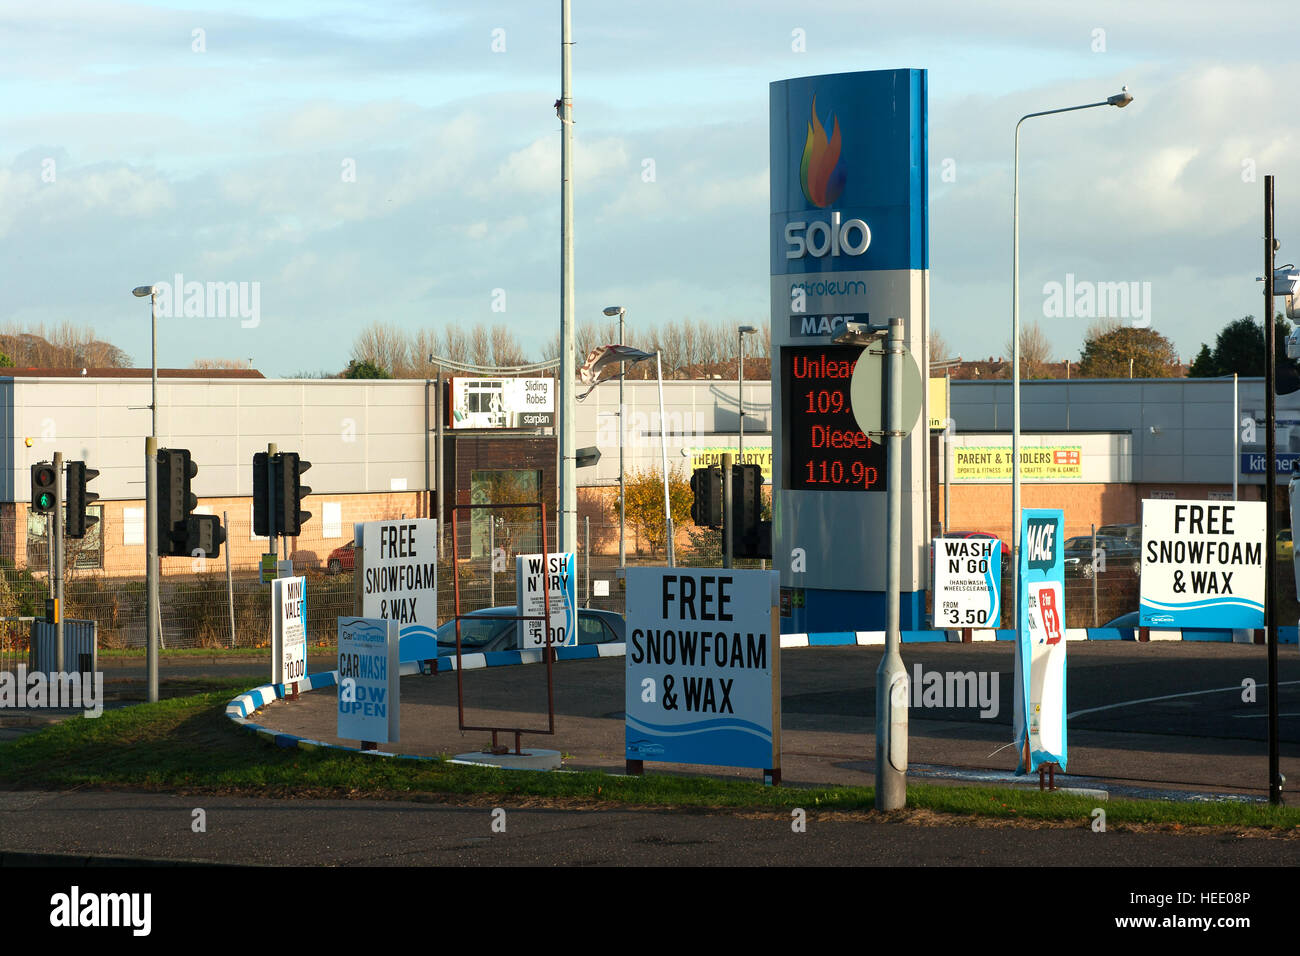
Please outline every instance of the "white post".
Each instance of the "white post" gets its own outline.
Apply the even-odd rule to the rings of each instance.
[[[1239,444],[1241,424],[1239,420],[1238,379],[1238,373],[1233,373],[1233,455],[1232,464],[1233,502],[1238,501],[1238,475],[1240,467]]]
[[[668,567],[675,567],[674,531],[670,506],[669,480],[666,447],[666,418],[664,405],[661,352],[656,350],[656,361],[660,418],[661,452],[663,476],[666,541],[666,558]]]
[[[573,231],[571,41],[571,0],[562,0],[562,88],[560,116],[562,126],[561,153],[562,231],[561,246],[562,273],[561,296],[561,350],[559,427],[560,435],[559,514],[556,521],[559,534],[558,552],[577,551],[575,443],[576,426]]]

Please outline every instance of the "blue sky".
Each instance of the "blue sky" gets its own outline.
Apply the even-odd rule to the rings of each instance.
[[[261,316],[254,327],[229,317],[167,318],[159,323],[159,364],[184,367],[197,358],[248,358],[269,376],[343,368],[357,332],[376,319],[411,329],[507,322],[533,353],[556,335],[559,310],[559,2],[79,2],[5,3],[0,15],[0,324],[83,324],[148,364],[148,308],[129,289],[181,273],[190,281],[259,283]],[[582,322],[613,302],[627,306],[629,326],[690,318],[739,324],[767,320],[767,84],[786,77],[879,68],[929,69],[931,322],[964,358],[1003,355],[1009,338],[1012,132],[1020,114],[1103,99],[1127,83],[1135,103],[1028,122],[1022,136],[1022,318],[1041,324],[1059,358],[1077,358],[1088,320],[1044,315],[1046,282],[1150,282],[1152,327],[1171,338],[1187,360],[1229,320],[1260,311],[1263,174],[1277,175],[1280,263],[1300,260],[1300,164],[1295,147],[1294,91],[1300,84],[1287,4],[986,2],[596,2],[573,0],[576,314]],[[492,312],[494,289],[505,290],[505,312]],[[1261,43],[1261,24],[1272,24],[1276,42]]]

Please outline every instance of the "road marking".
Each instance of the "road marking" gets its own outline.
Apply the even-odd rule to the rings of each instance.
[[[1220,692],[1235,691],[1239,692],[1244,688],[1239,684],[1229,687],[1195,691],[1126,701],[1078,711],[1067,714],[1067,719],[1102,711],[1149,702],[1154,702]],[[1279,686],[1295,684],[1300,684],[1300,681],[1279,681]],[[1267,687],[1266,683],[1258,686]]]
[[[1239,715],[1232,715],[1235,719],[1252,718],[1262,718],[1270,716],[1267,714],[1241,714]],[[1284,717],[1295,717],[1300,716],[1300,712],[1295,713],[1281,713],[1277,715],[1279,718]]]

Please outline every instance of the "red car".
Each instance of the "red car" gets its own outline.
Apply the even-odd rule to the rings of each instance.
[[[345,571],[353,571],[355,567],[355,541],[349,541],[345,546],[335,549],[330,553],[326,563],[326,573],[332,575]]]

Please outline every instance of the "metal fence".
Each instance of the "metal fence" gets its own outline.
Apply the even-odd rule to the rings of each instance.
[[[270,586],[262,583],[248,523],[235,520],[228,529],[228,543],[219,559],[163,558],[160,585],[162,648],[266,647],[270,639]],[[536,511],[462,518],[458,559],[462,612],[516,603],[516,557],[542,550]],[[64,617],[95,621],[99,648],[142,648],[146,641],[146,593],[144,568],[121,567],[110,543],[98,568],[67,561]],[[0,527],[0,655],[7,660],[26,659],[31,625],[15,619],[43,615],[50,587],[45,569],[28,567],[26,556],[3,552],[3,543],[15,540]],[[307,577],[307,633],[312,643],[333,644],[337,617],[355,614],[358,584],[346,547],[330,554],[295,557],[295,571]],[[579,605],[623,613],[626,582],[619,573],[619,524],[586,518],[577,523],[576,586]],[[1130,562],[1112,562],[1096,573],[1066,575],[1066,626],[1093,627],[1138,608],[1140,575]],[[675,549],[677,564],[684,567],[721,567],[721,539],[719,531],[679,525]],[[438,622],[443,623],[454,615],[451,527],[447,521],[440,530]],[[1293,623],[1300,614],[1291,559],[1279,557],[1276,580],[1280,622]],[[626,537],[627,566],[664,564],[663,546],[652,549],[629,522]],[[1003,575],[1003,627],[1012,626],[1010,568]],[[738,560],[736,567],[771,567],[770,562]],[[548,521],[547,540],[556,549],[554,519]]]

